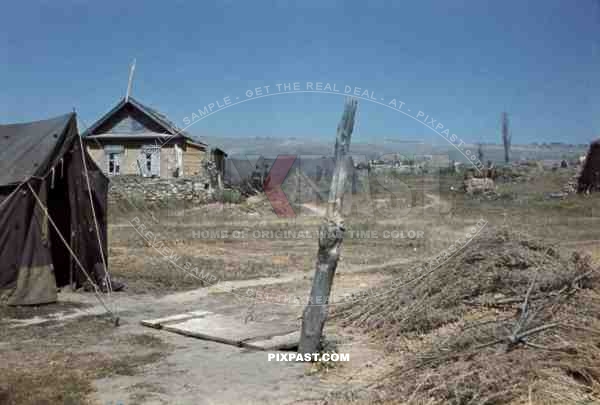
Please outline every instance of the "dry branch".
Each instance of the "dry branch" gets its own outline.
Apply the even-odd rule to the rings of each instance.
[[[336,310],[336,314],[347,325],[364,329],[373,339],[384,338],[388,348],[408,351],[406,359],[393,372],[373,383],[375,387],[386,390],[392,402],[404,403],[409,398],[418,403],[425,403],[433,398],[435,404],[456,403],[479,403],[482,399],[504,403],[526,398],[532,381],[539,381],[531,393],[536,403],[549,403],[542,380],[547,372],[560,377],[562,383],[572,388],[570,395],[592,403],[600,403],[600,348],[596,343],[600,330],[600,295],[596,291],[600,281],[588,257],[577,254],[562,257],[556,249],[528,236],[507,230],[489,230],[436,271],[408,285],[405,281],[415,279],[415,274],[401,274],[402,279],[394,283],[398,289]],[[414,352],[403,342],[405,338],[419,341],[418,351]],[[421,386],[423,374],[432,375],[425,386]],[[507,305],[518,305],[518,313]],[[551,386],[559,390],[560,384]]]

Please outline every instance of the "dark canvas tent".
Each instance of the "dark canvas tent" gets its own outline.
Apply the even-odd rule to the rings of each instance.
[[[99,283],[97,270],[95,276],[93,269],[104,269],[106,246],[106,211],[108,180],[81,146],[75,113],[46,120],[22,124],[0,125],[0,296],[11,305],[30,305],[53,302],[57,299],[56,288],[72,282],[81,285],[88,279],[83,269],[91,276],[95,284]]]
[[[578,180],[578,186],[577,191],[580,193],[600,191],[600,140],[596,140],[590,144],[590,146]]]

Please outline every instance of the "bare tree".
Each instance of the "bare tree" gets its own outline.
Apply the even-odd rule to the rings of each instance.
[[[301,335],[298,352],[303,354],[318,352],[320,348],[322,332],[328,313],[328,303],[332,285],[340,254],[345,229],[342,216],[342,205],[348,171],[354,170],[348,154],[358,102],[356,98],[350,98],[345,101],[343,117],[338,125],[334,152],[335,156],[335,166],[328,200],[327,215],[320,227],[316,267],[309,302],[303,313]]]
[[[508,114],[506,112],[502,112],[502,139],[504,148],[505,156],[505,162],[508,163],[510,162],[510,156],[509,156],[511,144],[511,140],[512,136],[509,132]]]

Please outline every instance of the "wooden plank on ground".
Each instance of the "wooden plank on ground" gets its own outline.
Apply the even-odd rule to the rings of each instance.
[[[282,335],[287,334],[295,330],[295,328],[283,326],[279,324],[261,323],[252,322],[244,324],[241,320],[233,317],[215,314],[200,318],[195,318],[189,319],[183,322],[165,325],[162,329],[187,336],[238,346],[242,346],[243,341],[268,339],[275,335]]]
[[[166,324],[183,321],[212,314],[211,312],[207,311],[194,311],[190,312],[184,313],[161,318],[146,320],[142,320],[141,323],[142,325],[158,329],[162,328]]]
[[[297,348],[299,344],[300,336],[300,331],[294,331],[294,332],[282,335],[276,335],[266,339],[256,339],[242,342],[242,346],[253,349],[262,350],[293,350]]]

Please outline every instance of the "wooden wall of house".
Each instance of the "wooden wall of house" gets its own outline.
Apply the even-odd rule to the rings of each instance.
[[[183,166],[184,176],[191,176],[195,175],[204,174],[204,162],[207,156],[206,151],[196,146],[189,144],[184,145],[183,158]]]
[[[121,175],[135,175],[139,174],[137,159],[139,155],[142,144],[123,144],[124,148],[124,151],[121,157],[121,164],[120,171]],[[98,143],[92,141],[87,143],[87,149],[91,156],[99,167],[106,173],[107,171],[106,162],[106,158],[103,145],[99,145]],[[162,161],[161,163],[161,170],[162,168]]]
[[[206,157],[206,152],[200,148],[189,144],[183,146],[183,177],[203,174],[203,162]],[[152,142],[136,142],[122,143],[114,142],[113,144],[122,144],[124,147],[124,152],[121,158],[121,175],[140,175],[137,160],[142,146]],[[160,158],[160,177],[167,178],[174,177],[176,166],[176,154],[174,144],[168,143],[161,147]],[[87,148],[90,155],[101,169],[106,172],[107,171],[106,162],[103,146],[93,141],[87,142]]]
[[[170,178],[175,177],[176,163],[176,155],[175,148],[173,144],[167,144],[162,146],[160,154],[160,176],[166,178]]]

